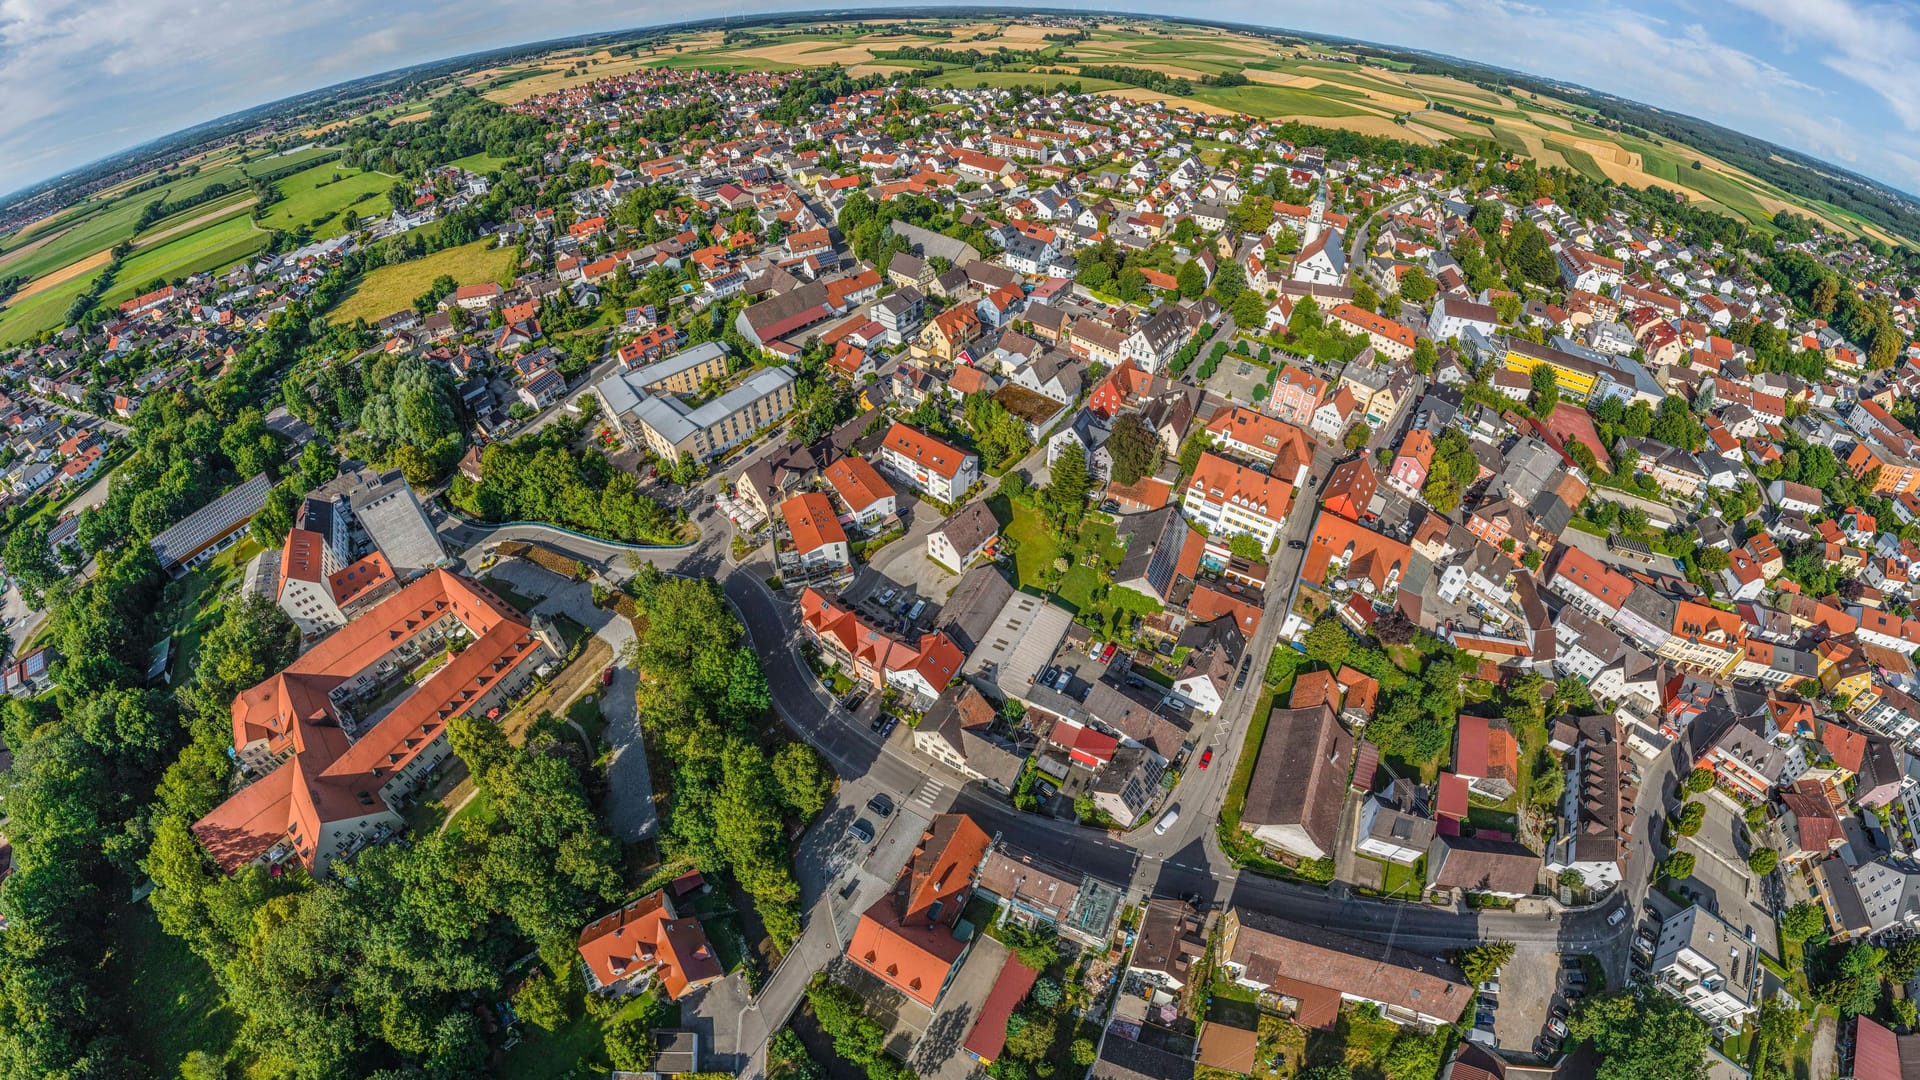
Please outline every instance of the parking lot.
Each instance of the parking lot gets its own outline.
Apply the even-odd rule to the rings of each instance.
[[[1719,915],[1735,928],[1749,933],[1771,951],[1776,940],[1772,906],[1762,892],[1762,882],[1744,863],[1749,849],[1744,822],[1727,797],[1711,791],[1700,798],[1707,810],[1703,827],[1695,836],[1682,838],[1678,848],[1696,856],[1694,876],[1676,884],[1678,890]]]
[[[1547,1026],[1554,1015],[1564,1018],[1576,999],[1568,995],[1585,993],[1586,986],[1574,984],[1585,978],[1577,970],[1579,958],[1571,954],[1562,954],[1550,946],[1522,945],[1500,973],[1498,995],[1481,994],[1475,1013],[1482,1013],[1489,996],[1497,1000],[1498,1006],[1493,1009],[1493,1031],[1502,1049],[1518,1053],[1542,1053],[1553,1036]]]

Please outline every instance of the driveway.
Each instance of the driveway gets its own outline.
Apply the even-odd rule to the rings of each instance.
[[[607,824],[614,835],[627,842],[649,839],[658,831],[644,740],[637,712],[637,676],[626,659],[626,647],[635,639],[632,623],[615,612],[593,606],[590,584],[567,580],[527,560],[510,558],[499,561],[488,571],[524,595],[543,597],[531,612],[542,615],[562,615],[585,626],[615,650],[614,677],[600,697],[600,709],[607,722],[604,735],[612,754],[608,768]]]

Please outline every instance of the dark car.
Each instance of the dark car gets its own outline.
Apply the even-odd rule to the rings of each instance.
[[[841,706],[849,713],[857,713],[866,699],[866,694],[862,692],[856,692],[844,699]]]
[[[861,843],[869,843],[874,839],[875,833],[873,826],[870,822],[863,818],[855,821],[848,829],[848,834],[854,837]]]
[[[882,817],[890,816],[894,809],[894,805],[889,797],[883,794],[877,794],[869,799],[866,805],[869,810]]]
[[[1306,546],[1306,542],[1301,540],[1292,540],[1288,542],[1288,548],[1296,550],[1305,550]]]
[[[889,719],[885,712],[877,715],[870,724],[870,730],[879,733],[886,725]]]
[[[1234,684],[1234,689],[1237,690],[1244,688],[1248,680],[1252,661],[1250,656],[1243,661]]]

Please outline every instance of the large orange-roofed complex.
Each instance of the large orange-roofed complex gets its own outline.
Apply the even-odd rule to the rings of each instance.
[[[560,654],[557,635],[544,618],[527,619],[476,582],[436,568],[314,644],[288,668],[237,696],[232,705],[235,760],[254,780],[194,825],[193,832],[223,870],[296,859],[318,877],[331,862],[402,828],[400,808],[450,752],[446,725],[459,715],[495,716]],[[409,691],[388,699],[386,692],[408,673],[444,653],[447,659]]]

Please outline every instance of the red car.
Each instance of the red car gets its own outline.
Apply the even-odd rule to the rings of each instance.
[[[1202,771],[1209,767],[1213,754],[1211,748],[1207,748],[1204,752],[1198,766]]]

